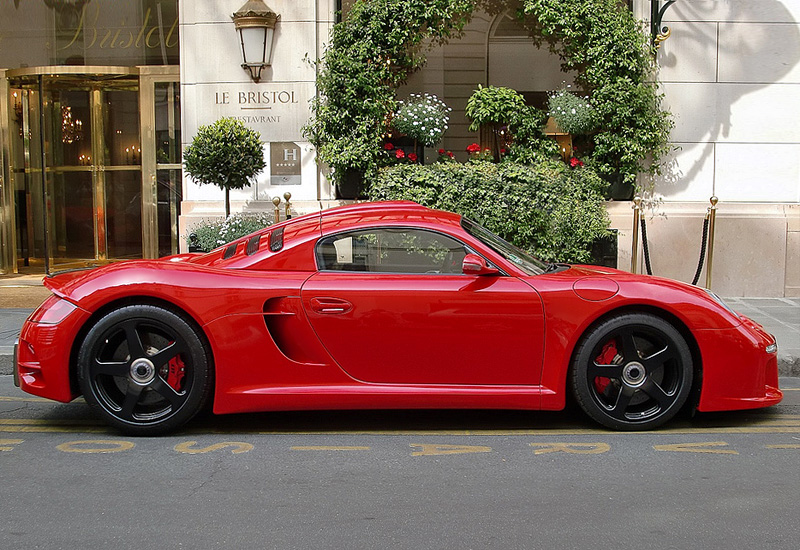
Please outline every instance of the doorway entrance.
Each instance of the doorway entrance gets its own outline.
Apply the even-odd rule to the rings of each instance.
[[[101,264],[109,261],[165,255],[177,251],[177,218],[180,201],[180,115],[176,67],[143,67],[146,77],[135,67],[49,67],[7,71],[11,107],[9,115],[10,171],[13,192],[17,271],[46,272]]]

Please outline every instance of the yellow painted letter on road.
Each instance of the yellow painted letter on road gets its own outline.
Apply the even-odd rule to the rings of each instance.
[[[133,442],[121,440],[82,440],[78,441],[74,441],[61,444],[55,448],[63,452],[94,454],[99,453],[108,453],[119,452],[129,450],[136,446]]]
[[[533,453],[537,455],[558,452],[562,452],[572,454],[600,454],[610,451],[610,445],[600,442],[595,443],[531,443],[530,447],[538,447]]]
[[[25,440],[17,439],[0,439],[0,452],[5,451],[12,451],[14,445],[20,444]]]
[[[712,447],[723,447],[729,445],[725,442],[702,442],[700,443],[687,443],[677,444],[655,445],[653,448],[658,451],[683,452],[721,454],[729,454],[738,455],[738,451],[727,449],[718,449]]]
[[[420,449],[412,452],[412,456],[430,456],[456,454],[477,453],[484,453],[492,451],[491,447],[483,446],[450,445],[444,444],[410,444],[411,448],[412,446]]]
[[[231,453],[236,454],[245,453],[254,449],[253,445],[247,443],[237,442],[223,442],[200,448],[191,448],[198,443],[195,441],[190,441],[178,444],[174,448],[175,451],[186,454],[202,454],[227,448],[232,448]]]

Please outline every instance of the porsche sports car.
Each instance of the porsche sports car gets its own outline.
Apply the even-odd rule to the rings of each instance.
[[[91,407],[109,423],[127,434],[154,435],[178,428],[209,404],[217,414],[285,410],[453,408],[561,410],[570,392],[591,419],[616,430],[640,430],[658,427],[684,408],[713,411],[766,407],[780,402],[775,339],[755,323],[734,312],[710,291],[674,281],[598,267],[543,263],[468,219],[408,202],[384,202],[339,207],[279,223],[205,254],[183,254],[157,260],[135,260],[47,277],[44,284],[54,293],[24,323],[16,350],[16,382],[26,392],[66,403],[82,394]]]

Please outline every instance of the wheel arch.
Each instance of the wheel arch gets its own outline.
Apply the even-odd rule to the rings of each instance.
[[[200,324],[195,318],[184,309],[174,303],[164,299],[145,295],[127,296],[109,301],[96,310],[83,324],[74,338],[70,352],[69,367],[69,377],[71,389],[76,396],[81,394],[78,378],[78,353],[92,327],[102,318],[109,313],[119,308],[134,305],[142,305],[159,307],[179,316],[194,329],[205,346],[211,371],[215,373],[215,363],[210,340]],[[212,384],[209,402],[213,402],[215,389]]]
[[[586,326],[577,339],[570,353],[568,371],[565,380],[565,394],[572,400],[572,393],[569,389],[569,380],[571,380],[576,354],[581,343],[586,335],[597,326],[609,319],[617,316],[632,313],[639,313],[650,314],[660,318],[673,326],[685,340],[691,352],[693,368],[693,379],[692,386],[686,406],[691,406],[694,411],[699,401],[703,370],[702,356],[698,342],[685,322],[676,315],[665,309],[645,304],[631,304],[618,307],[605,312]]]

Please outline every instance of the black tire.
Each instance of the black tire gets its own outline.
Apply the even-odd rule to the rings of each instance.
[[[602,425],[617,430],[631,431],[653,429],[663,424],[676,415],[686,402],[692,387],[693,373],[692,354],[684,338],[671,324],[659,317],[650,314],[630,313],[610,318],[589,330],[581,340],[574,355],[572,367],[572,387],[577,402],[587,415]]]
[[[81,346],[78,356],[78,380],[84,397],[91,407],[107,422],[126,434],[145,436],[159,435],[176,429],[188,421],[200,411],[208,400],[213,382],[210,354],[202,339],[189,322],[179,315],[160,307],[147,305],[130,305],[111,312],[100,319],[89,331]]]

